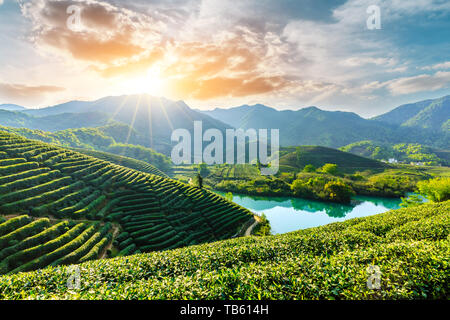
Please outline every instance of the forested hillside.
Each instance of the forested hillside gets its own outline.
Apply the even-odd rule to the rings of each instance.
[[[436,99],[427,100],[400,106],[389,112],[374,118],[374,120],[407,127],[427,128],[436,131],[449,131],[448,125],[450,117],[450,95]]]
[[[53,144],[64,147],[84,149],[94,151],[102,151],[112,153],[118,155],[125,155],[134,159],[144,161],[152,165],[165,172],[169,172],[171,168],[171,160],[166,156],[150,148],[144,147],[138,144],[142,143],[130,126],[117,123],[110,123],[102,127],[85,128],[69,129],[53,132],[24,128],[17,128],[0,126],[0,131],[15,133],[27,138]]]
[[[428,165],[437,165],[450,166],[450,151],[442,149],[434,148],[422,145],[416,143],[410,144],[403,143],[399,144],[380,143],[372,141],[359,141],[340,148],[340,150],[376,160],[386,160],[393,159],[396,161],[405,163],[418,162]]]

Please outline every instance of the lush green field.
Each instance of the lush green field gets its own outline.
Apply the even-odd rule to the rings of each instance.
[[[254,217],[249,211],[213,193],[174,180],[132,169],[66,149],[27,139],[0,131],[0,213],[9,220],[0,225],[0,273],[37,269],[49,265],[58,265],[61,261],[78,262],[84,260],[86,255],[91,259],[97,259],[107,244],[106,256],[122,255],[168,249],[229,238],[239,233],[243,225]],[[20,222],[14,222],[22,215],[32,215],[21,217]],[[55,226],[62,223],[64,227],[60,229]],[[76,251],[76,256],[67,256]]]
[[[450,201],[438,204],[426,204],[419,207],[396,210],[369,217],[355,219],[277,236],[240,238],[173,250],[84,263],[80,265],[81,290],[69,290],[66,285],[70,273],[67,267],[48,268],[43,270],[0,277],[0,299],[448,299],[450,290],[449,253]],[[380,268],[380,289],[370,289],[366,283],[372,275],[370,265]]]

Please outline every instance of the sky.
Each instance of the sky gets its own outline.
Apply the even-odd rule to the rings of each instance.
[[[0,103],[12,103],[31,108],[43,107],[73,100],[92,100],[111,95],[146,93],[175,100],[183,100],[193,108],[208,109],[260,103],[282,110],[316,106],[322,109],[352,111],[366,118],[386,112],[401,104],[450,95],[450,1],[444,0],[276,0],[139,0],[133,1],[117,0],[107,1],[85,0],[0,0]]]

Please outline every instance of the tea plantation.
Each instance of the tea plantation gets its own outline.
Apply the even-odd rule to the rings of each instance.
[[[37,269],[41,267],[71,264],[104,257],[170,249],[229,238],[238,234],[242,228],[254,216],[246,209],[238,206],[213,193],[166,178],[164,174],[154,171],[161,176],[132,169],[113,163],[120,160],[115,156],[109,162],[70,150],[23,138],[13,134],[0,132],[0,218],[0,273],[12,273]],[[110,159],[108,154],[101,154],[102,158]],[[142,170],[153,170],[146,166]]]
[[[154,166],[144,161],[138,160],[128,157],[114,154],[106,152],[98,151],[83,149],[76,149],[72,149],[83,154],[90,156],[110,162],[119,165],[140,171],[156,175],[163,177],[168,178],[168,176],[160,170]]]
[[[70,273],[66,266],[52,267],[37,271],[0,277],[0,299],[414,299],[449,299],[450,279],[449,259],[450,245],[449,227],[450,223],[450,201],[438,204],[426,204],[419,207],[400,209],[369,217],[352,219],[347,221],[276,236],[239,238],[171,250],[89,262],[80,265],[81,284],[79,289],[68,289],[66,284]],[[368,269],[370,265],[378,266],[381,272],[379,289],[370,289],[367,284],[369,277]]]

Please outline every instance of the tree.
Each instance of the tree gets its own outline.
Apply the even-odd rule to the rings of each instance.
[[[202,189],[203,187],[203,179],[200,173],[198,173],[197,176],[197,184],[198,188]]]
[[[225,197],[228,201],[232,201],[233,199],[233,194],[231,192],[227,192],[225,195]]]
[[[450,177],[443,177],[441,178],[437,178],[431,179],[427,181],[420,181],[417,185],[418,190],[420,194],[424,196],[430,200],[434,202],[442,202],[450,199]]]
[[[207,176],[209,173],[208,165],[205,163],[200,163],[197,170],[199,174],[203,176]]]
[[[350,202],[352,196],[356,195],[355,194],[354,190],[348,185],[340,181],[330,181],[325,185],[324,190],[328,195],[330,199],[331,200],[339,202],[346,203]]]
[[[303,170],[303,172],[307,172],[312,173],[316,171],[316,169],[313,165],[309,164],[305,166]]]
[[[408,197],[401,197],[402,202],[400,203],[400,207],[415,207],[420,205],[423,204],[423,199],[418,195],[412,195]]]
[[[337,175],[338,173],[338,166],[335,164],[326,163],[321,169],[322,172],[332,175]]]
[[[263,212],[259,219],[259,224],[255,227],[254,234],[254,235],[259,236],[266,236],[271,235],[271,228],[270,223],[265,214]]]

